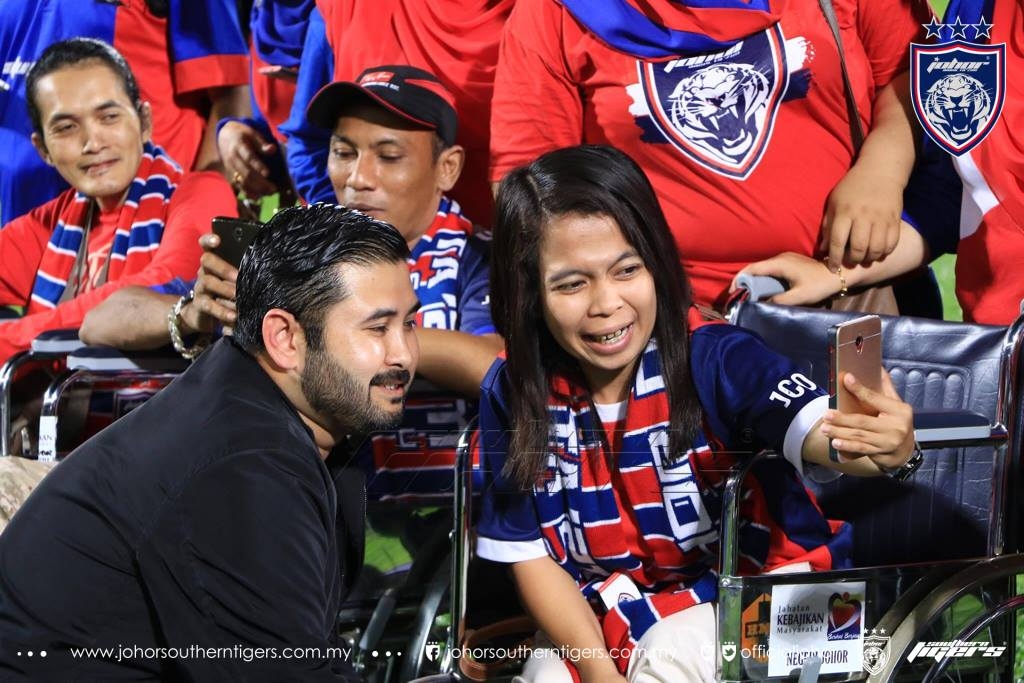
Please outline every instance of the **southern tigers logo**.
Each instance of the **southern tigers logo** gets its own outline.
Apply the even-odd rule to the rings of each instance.
[[[927,134],[939,145],[957,157],[967,152],[983,140],[999,118],[1004,100],[1005,84],[1005,44],[987,46],[958,41],[937,45],[911,44],[911,60],[912,99],[917,116]]]
[[[640,85],[652,121],[669,142],[691,159],[712,170],[731,177],[746,178],[758,164],[767,145],[779,105],[787,89],[789,77],[784,37],[778,25],[748,38],[721,52],[656,63],[638,62]]]

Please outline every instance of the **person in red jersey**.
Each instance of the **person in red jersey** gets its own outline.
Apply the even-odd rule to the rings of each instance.
[[[234,215],[237,209],[231,188],[218,173],[184,173],[151,139],[152,124],[149,104],[141,100],[135,78],[121,55],[104,42],[91,39],[73,39],[50,46],[27,76],[34,142],[41,157],[72,186],[55,199],[10,222],[0,232],[0,305],[25,307],[23,317],[0,322],[0,361],[27,347],[43,330],[78,327],[88,310],[123,286],[157,284],[194,274],[200,257],[199,236],[208,230],[213,215]]]
[[[495,83],[491,125],[491,181],[499,181],[509,170],[551,150],[584,142],[612,144],[631,155],[651,178],[683,259],[697,301],[722,306],[732,277],[746,264],[786,251],[829,257],[833,263],[874,261],[895,248],[904,188],[914,160],[914,136],[904,100],[908,46],[928,14],[912,0],[839,0],[834,2],[858,117],[867,135],[859,154],[855,150],[836,41],[817,0],[741,2],[730,0],[699,2],[608,0],[596,4],[574,0],[518,0],[504,31]]]

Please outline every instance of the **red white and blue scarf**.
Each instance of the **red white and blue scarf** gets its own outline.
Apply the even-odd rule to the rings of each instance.
[[[561,0],[572,16],[609,47],[642,59],[660,59],[690,54],[723,50],[746,37],[763,31],[778,22],[784,10],[785,0],[600,0]]]
[[[124,275],[140,271],[151,262],[162,238],[170,199],[182,174],[181,169],[161,148],[145,142],[142,159],[120,211],[115,236],[110,250],[107,281],[114,281]],[[61,213],[40,263],[26,314],[31,314],[55,308],[61,300],[73,271],[79,251],[83,246],[92,198],[79,192]]]

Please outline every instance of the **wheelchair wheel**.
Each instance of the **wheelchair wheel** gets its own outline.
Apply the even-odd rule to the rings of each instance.
[[[1024,591],[1018,577],[1024,574],[1024,555],[1007,555],[979,562],[951,576],[929,593],[895,625],[881,622],[891,634],[887,649],[887,660],[880,672],[869,677],[868,683],[893,683],[907,681],[926,683],[967,683],[1012,682],[1020,679],[1020,674],[1014,671],[1022,666],[1017,660],[1017,640],[1021,630],[1017,623],[1024,617]]]

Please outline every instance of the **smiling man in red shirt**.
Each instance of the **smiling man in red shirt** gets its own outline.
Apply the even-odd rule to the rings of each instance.
[[[127,285],[153,285],[195,273],[200,255],[198,241],[215,215],[237,215],[232,188],[215,172],[183,173],[177,163],[150,141],[152,119],[149,104],[141,100],[135,78],[121,55],[101,40],[75,39],[51,45],[28,74],[27,89],[34,144],[45,162],[55,168],[72,187],[53,200],[10,222],[0,233],[0,305],[25,307],[22,318],[0,323],[0,362],[30,345],[33,338],[45,330],[78,327],[87,311],[118,289]]]

